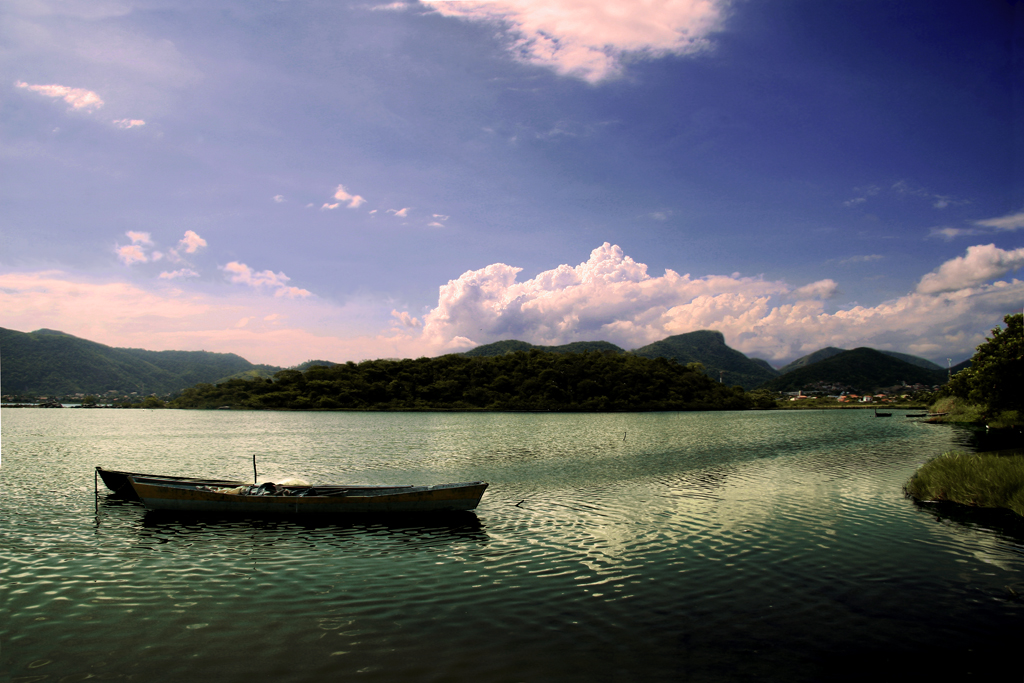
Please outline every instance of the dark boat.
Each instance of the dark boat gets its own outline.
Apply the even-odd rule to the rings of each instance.
[[[100,466],[96,466],[96,472],[106,487],[119,497],[132,500],[139,500],[129,480],[129,475],[149,481],[195,483],[213,486],[237,486],[246,484],[247,482],[232,480],[209,479],[163,475],[154,475],[121,471],[107,470]]]
[[[484,482],[457,483],[420,486],[411,485],[389,486],[314,486],[278,485],[268,482],[258,485],[219,486],[187,481],[162,481],[158,478],[137,477],[129,474],[128,480],[147,509],[202,514],[210,513],[260,515],[322,515],[469,511],[475,509],[488,485]]]
[[[877,412],[877,407],[874,411],[874,416],[877,417],[890,417],[894,414],[891,412]]]

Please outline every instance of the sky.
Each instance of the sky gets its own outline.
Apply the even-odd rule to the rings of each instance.
[[[233,352],[255,363],[290,366],[312,359],[336,361],[434,356],[510,338],[546,345],[602,339],[628,349],[694,330],[718,329],[729,346],[778,366],[826,346],[892,349],[946,364],[967,359],[1003,317],[1024,307],[1024,3],[1001,0],[535,0],[373,2],[364,0],[5,0],[0,15],[0,327],[26,332],[46,327],[117,347]]]

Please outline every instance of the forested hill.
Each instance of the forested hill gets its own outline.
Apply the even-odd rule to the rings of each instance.
[[[576,353],[590,351],[617,354],[630,354],[647,358],[669,358],[683,365],[691,363],[702,363],[707,376],[730,385],[737,385],[749,390],[777,377],[779,373],[764,360],[750,358],[726,345],[723,334],[712,330],[703,330],[672,336],[629,352],[606,341],[575,342],[559,346],[538,346],[518,340],[505,340],[477,347],[463,354],[470,357],[495,356],[516,351],[528,351],[532,349],[558,353]]]
[[[201,382],[213,382],[244,372],[272,372],[280,369],[255,365],[235,354],[194,351],[150,351],[141,349],[115,348],[56,331],[43,329],[28,334],[0,327],[0,361],[2,368],[0,392],[7,394],[71,395],[77,393],[98,394],[110,391],[166,394],[178,391]]]
[[[505,340],[479,346],[460,355],[471,357],[479,357],[496,356],[511,352],[537,350],[556,353],[581,353],[591,351],[618,353],[625,353],[625,350],[609,342],[601,341],[583,342],[572,342],[566,345],[552,346],[540,346],[517,340]]]
[[[702,330],[679,335],[675,335],[632,351],[634,355],[650,358],[664,357],[672,359],[682,364],[698,362],[704,365],[708,375],[727,384],[740,386],[750,390],[778,376],[779,372],[763,360],[750,358],[727,345],[721,332],[710,330]]]
[[[797,359],[779,369],[779,374],[784,375],[788,373],[838,355],[845,352],[843,348],[827,347]],[[878,352],[929,370],[945,372],[944,368],[929,360],[914,355],[885,350],[881,350]]]
[[[840,353],[804,367],[795,369],[765,384],[762,388],[774,391],[794,391],[806,388],[816,383],[841,384],[863,392],[871,391],[877,388],[899,385],[904,382],[912,384],[936,385],[946,383],[946,372],[940,369],[934,370],[922,367],[870,348],[863,347]]]
[[[366,410],[620,411],[746,409],[753,406],[753,398],[741,390],[718,383],[697,371],[667,359],[649,359],[625,354],[544,352],[536,349],[473,358],[462,354],[412,360],[379,360],[309,368],[305,373],[290,369],[277,373],[273,379],[231,380],[218,385],[204,384],[186,389],[170,406],[182,408],[248,408]]]

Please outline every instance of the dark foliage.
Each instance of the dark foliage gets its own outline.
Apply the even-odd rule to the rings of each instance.
[[[100,393],[112,390],[128,392],[167,393],[180,390],[196,383],[215,381],[234,374],[259,368],[237,355],[197,351],[148,351],[140,349],[114,348],[51,330],[42,330],[26,333],[0,328],[0,351],[3,363],[2,390],[3,394],[32,394],[65,395],[77,393]]]
[[[954,396],[967,400],[976,405],[983,406],[987,415],[992,416],[1004,411],[1015,411],[1024,416],[1024,399],[1021,391],[1024,386],[1024,314],[1012,314],[1004,317],[1005,328],[996,327],[985,342],[978,346],[967,368],[955,373],[946,387],[940,392],[940,396]]]
[[[778,372],[762,359],[752,359],[726,345],[724,337],[721,332],[710,330],[702,330],[683,334],[675,335],[632,351],[632,354],[647,358],[663,357],[672,359],[682,364],[700,363],[704,366],[706,374],[716,380],[720,378],[728,383],[739,385],[749,390],[777,376]]]
[[[542,351],[558,353],[582,353],[590,351],[596,351],[614,353],[626,353],[623,349],[609,342],[601,341],[581,341],[559,346],[539,346],[516,340],[505,340],[480,346],[459,355],[474,357],[496,356],[515,351],[529,351],[535,349]]]
[[[754,402],[740,387],[731,387],[715,382],[700,372],[667,359],[647,359],[629,355],[597,353],[552,353],[535,349],[475,358],[459,354],[412,360],[380,360],[312,367],[305,372],[284,369],[271,379],[233,380],[216,385],[202,384],[187,389],[170,405],[181,408],[217,408],[226,406],[240,408],[356,410],[620,411],[748,409]]]
[[[943,384],[946,379],[946,371],[927,369],[873,349],[864,347],[842,352],[807,366],[793,370],[782,376],[763,385],[763,388],[773,391],[797,391],[818,382],[847,385],[859,391],[871,391],[876,388],[898,385],[902,383],[932,385]]]

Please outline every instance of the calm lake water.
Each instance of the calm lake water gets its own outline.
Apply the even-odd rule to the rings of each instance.
[[[14,681],[138,680],[299,681],[828,681],[891,673],[933,680],[1019,680],[1024,617],[1024,543],[1012,526],[906,501],[900,488],[922,462],[950,448],[973,449],[970,433],[903,418],[875,419],[867,411],[614,414],[609,415],[22,410],[2,411],[0,566],[0,669]],[[261,481],[296,475],[318,483],[435,483],[484,480],[491,484],[477,512],[453,517],[305,521],[166,517],[110,498],[101,487],[97,516],[92,467],[241,479],[252,477],[252,454],[258,454]]]

